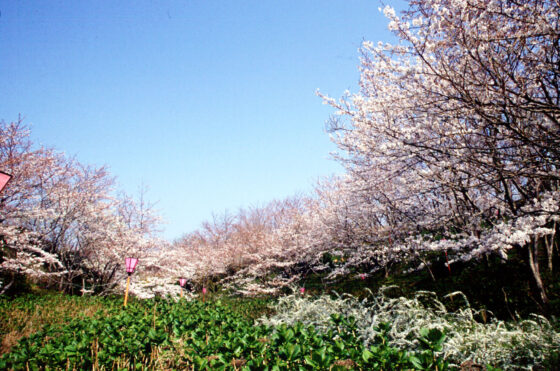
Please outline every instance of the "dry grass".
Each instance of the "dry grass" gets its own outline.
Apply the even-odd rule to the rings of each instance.
[[[25,295],[13,299],[7,298],[0,299],[0,355],[8,353],[13,346],[22,338],[30,335],[40,330],[46,325],[59,324],[63,324],[76,317],[82,316],[93,317],[97,312],[108,310],[107,303],[103,299],[90,297],[73,297],[69,300],[61,294],[54,294],[51,293],[40,296],[37,301],[37,296]]]

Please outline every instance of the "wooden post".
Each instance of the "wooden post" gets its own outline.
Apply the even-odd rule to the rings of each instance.
[[[128,306],[127,305],[128,296],[130,280],[130,274],[127,278],[127,282],[125,294],[124,301],[124,307]]]
[[[183,287],[181,287],[180,294],[180,298],[183,298]]]

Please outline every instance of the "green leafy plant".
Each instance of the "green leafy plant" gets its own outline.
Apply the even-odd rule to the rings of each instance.
[[[420,336],[419,340],[421,345],[422,350],[416,355],[411,357],[410,360],[414,367],[419,370],[444,370],[448,369],[449,363],[437,354],[441,354],[443,348],[443,344],[446,338],[445,334],[440,330],[436,328],[429,329],[424,328],[420,330]]]
[[[37,331],[25,337],[0,359],[0,369],[135,369],[312,370],[412,370],[444,370],[453,366],[453,343],[470,336],[504,334],[518,334],[517,342],[510,347],[511,342],[496,343],[507,353],[516,355],[518,361],[523,355],[527,365],[530,354],[539,354],[535,348],[520,350],[515,346],[526,346],[529,334],[545,336],[538,344],[543,347],[548,346],[548,364],[553,365],[557,359],[557,333],[546,322],[526,321],[514,325],[504,324],[502,329],[494,329],[498,324],[479,324],[465,319],[469,312],[447,315],[437,303],[422,307],[414,301],[378,298],[365,302],[346,296],[341,298],[296,300],[298,309],[286,314],[290,298],[281,299],[278,304],[285,307],[271,316],[270,323],[263,319],[255,322],[246,308],[263,308],[262,303],[252,304],[248,302],[238,306],[234,299],[218,299],[204,303],[197,301],[154,299],[130,302],[125,311],[120,298],[105,298],[91,307],[102,309],[88,315],[70,317],[62,312],[65,321],[57,320],[50,324],[45,324]],[[24,302],[14,301],[14,307],[27,310],[32,317],[35,312],[47,309],[56,312],[56,302],[66,306],[66,301],[80,303],[82,299],[60,296],[54,301],[40,297],[27,296]],[[468,359],[476,363],[508,368],[522,363],[482,362],[474,358],[476,351],[464,355],[463,361]],[[340,312],[325,309],[322,313],[312,313],[331,302]],[[0,302],[0,308],[10,308],[9,304]],[[464,318],[452,324],[452,318]],[[371,321],[373,313],[378,320]],[[485,344],[485,337],[478,342]],[[415,321],[403,322],[407,318]],[[488,333],[481,332],[483,327]]]

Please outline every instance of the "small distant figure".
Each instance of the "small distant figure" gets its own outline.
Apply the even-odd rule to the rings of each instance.
[[[185,283],[184,288],[187,290],[192,292],[193,287],[192,284],[190,280],[187,280]]]

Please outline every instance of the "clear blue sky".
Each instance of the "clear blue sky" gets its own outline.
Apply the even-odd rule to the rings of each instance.
[[[75,1],[0,0],[0,120],[15,121],[20,113],[31,126],[33,141],[76,156],[83,163],[108,166],[117,179],[120,188],[131,194],[136,194],[142,182],[150,188],[148,195],[167,222],[163,236],[171,240],[195,229],[214,212],[234,211],[241,207],[257,205],[309,190],[318,177],[342,171],[340,166],[330,159],[329,152],[336,150],[322,128],[332,111],[315,94],[316,89],[338,98],[345,90],[358,91],[358,49],[363,39],[389,41],[391,37],[377,0],[284,0]]]

